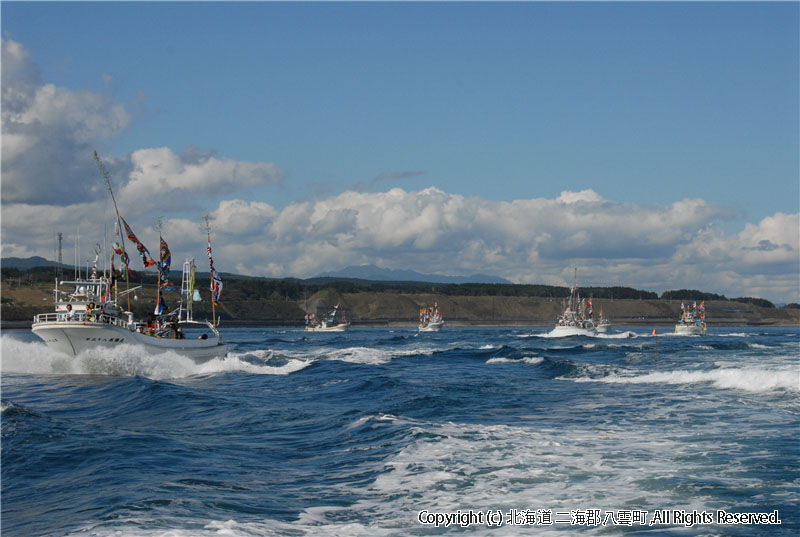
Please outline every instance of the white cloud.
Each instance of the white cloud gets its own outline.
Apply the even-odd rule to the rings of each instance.
[[[123,104],[114,101],[110,94],[62,88],[42,82],[38,67],[22,44],[3,38],[2,43],[2,204],[61,205],[106,200],[106,189],[92,156],[94,149],[126,130],[132,124],[132,117]],[[177,211],[201,211],[209,199],[216,200],[245,188],[279,184],[285,173],[273,163],[239,161],[188,151],[182,155],[175,154],[169,147],[140,149],[122,158],[102,157],[112,176],[120,207],[128,215],[134,217],[145,212],[154,215],[173,214]],[[102,77],[107,86],[113,85],[113,76],[103,72]]]
[[[580,266],[583,285],[624,285],[657,291],[689,287],[735,296],[755,294],[780,301],[798,300],[798,215],[777,214],[728,237],[712,225],[731,216],[731,212],[699,200],[684,200],[665,205],[641,205],[608,201],[598,195],[584,196],[564,193],[557,199],[538,198],[501,202],[461,196],[430,188],[413,193],[397,189],[379,193],[346,192],[324,200],[293,204],[278,210],[264,203],[240,200],[224,201],[213,214],[217,265],[252,275],[310,277],[324,271],[350,265],[373,263],[392,268],[453,275],[480,272],[502,276],[520,283],[569,284],[573,266]],[[563,199],[581,198],[578,202],[564,204]],[[777,272],[769,279],[756,277]]]
[[[312,202],[295,203],[279,209],[242,192],[283,182],[285,173],[273,163],[237,161],[211,154],[177,153],[168,147],[139,149],[125,157],[103,158],[113,177],[121,211],[141,240],[156,252],[155,216],[172,215],[162,226],[176,263],[187,255],[204,258],[206,234],[201,215],[211,215],[215,263],[219,270],[271,277],[306,277],[348,265],[372,263],[390,268],[451,275],[489,273],[520,283],[566,284],[572,280],[572,267],[579,266],[582,285],[622,285],[657,291],[690,287],[732,296],[753,295],[781,302],[800,301],[800,214],[775,214],[730,236],[715,226],[736,216],[733,211],[698,198],[648,205],[607,200],[594,190],[564,191],[556,199],[534,198],[507,202],[465,197],[433,187],[410,192],[397,188],[384,192],[349,191]],[[133,121],[126,108],[105,94],[70,90],[42,83],[38,68],[20,43],[2,40],[2,255],[53,257],[55,232],[62,231],[68,245],[80,234],[85,252],[113,231],[112,209],[91,155],[96,144],[122,133]],[[106,84],[113,85],[112,76],[103,74]],[[410,172],[401,176],[416,177],[421,173]]]
[[[121,133],[129,126],[131,118],[124,106],[115,102],[107,95],[83,90],[73,91],[50,84],[42,84],[38,68],[22,45],[9,39],[2,39],[2,46],[2,128],[3,140],[2,163],[3,172],[2,193],[3,201],[27,203],[78,202],[95,197],[101,190],[85,178],[97,173],[91,158],[93,146],[96,141],[111,138]]]
[[[452,275],[464,275],[479,272],[502,276],[518,283],[568,284],[577,265],[582,285],[623,285],[660,292],[667,289],[695,288],[730,296],[759,296],[780,302],[800,301],[800,214],[776,214],[756,224],[747,224],[739,234],[727,235],[714,225],[731,214],[702,200],[686,200],[664,205],[641,205],[609,201],[597,196],[586,202],[563,204],[563,196],[555,199],[538,198],[501,202],[460,196],[431,188],[412,193],[398,189],[377,193],[348,192],[315,202],[295,203],[279,210],[261,201],[223,200],[210,212],[215,264],[220,270],[267,277],[308,277],[345,266],[372,263],[391,268]],[[3,207],[3,255],[52,255],[54,230],[65,230],[71,237],[78,225],[88,247],[102,240],[102,215],[111,220],[107,202],[66,206],[8,204]],[[177,264],[185,255],[204,258],[206,235],[201,219],[172,218],[162,225]],[[142,240],[154,249],[157,237],[152,219],[135,214],[127,219]]]
[[[181,157],[167,147],[136,150],[129,159],[132,170],[128,176],[128,180],[120,190],[120,200],[129,204],[139,204],[146,200],[150,203],[154,202],[164,207],[174,207],[173,203],[197,198],[216,199],[244,188],[281,183],[285,173],[273,163],[236,161],[229,159],[219,159],[210,155],[203,156],[193,155]]]

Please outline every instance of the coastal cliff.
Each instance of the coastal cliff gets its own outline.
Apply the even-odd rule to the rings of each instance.
[[[552,326],[562,309],[562,298],[515,296],[464,296],[449,294],[416,292],[410,293],[363,291],[350,293],[324,288],[303,300],[241,294],[224,298],[215,313],[222,319],[222,326],[248,326],[271,325],[298,326],[303,324],[305,313],[324,313],[326,308],[339,304],[346,318],[355,326],[416,325],[420,309],[437,303],[448,325],[521,325]],[[655,299],[602,299],[594,298],[594,310],[597,315],[601,311],[616,326],[633,325],[670,326],[680,318],[681,300]],[[708,325],[800,325],[800,309],[789,307],[773,308],[729,300],[707,300],[705,304]],[[4,327],[29,326],[33,315],[52,311],[52,291],[45,286],[13,286],[3,281],[2,291],[3,301],[0,316]],[[154,298],[151,290],[145,290],[130,307],[140,315],[151,312]],[[195,319],[211,318],[211,310],[207,302],[195,303]]]

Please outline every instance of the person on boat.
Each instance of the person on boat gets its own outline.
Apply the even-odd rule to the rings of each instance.
[[[178,326],[176,321],[172,321],[170,324],[170,330],[172,331],[174,340],[175,339],[183,339],[184,337],[181,331]]]
[[[67,310],[64,316],[65,320],[66,320],[70,321],[75,319],[75,312],[73,309],[71,304],[67,304],[66,309]]]
[[[85,319],[91,322],[95,322],[96,321],[96,317],[95,304],[91,301],[87,306],[85,314]]]

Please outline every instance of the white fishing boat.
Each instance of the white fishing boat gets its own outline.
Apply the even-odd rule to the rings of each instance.
[[[420,320],[418,328],[419,332],[436,332],[440,331],[444,324],[441,312],[438,307],[438,303],[434,303],[434,306],[426,308],[422,308],[420,311]]]
[[[577,280],[577,268],[575,271],[575,283],[570,289],[570,295],[564,305],[564,309],[557,319],[555,327],[548,334],[549,337],[592,336],[598,335],[592,316],[592,299],[581,299],[578,291]]]
[[[339,304],[338,304],[326,314],[328,315],[320,321],[317,321],[315,314],[306,315],[306,323],[305,330],[312,332],[342,332],[346,331],[350,324],[344,317],[343,313],[339,314],[340,320],[336,320],[337,313],[339,312]]]
[[[568,308],[558,318],[556,326],[550,331],[548,335],[554,337],[585,336],[594,336],[598,333],[592,321],[584,319],[580,319],[578,313]]]
[[[156,354],[171,351],[190,358],[199,363],[224,355],[227,350],[216,327],[206,321],[196,321],[192,318],[191,303],[193,292],[186,288],[186,304],[182,302],[178,309],[170,314],[154,316],[146,321],[136,320],[133,313],[121,307],[120,301],[142,287],[140,286],[116,294],[111,279],[93,273],[90,278],[56,282],[54,293],[55,312],[36,315],[33,320],[32,331],[54,350],[72,356],[97,348],[114,348],[124,345],[135,345]],[[184,281],[188,282],[187,267],[191,270],[194,266],[193,260],[188,259],[184,265]]]
[[[687,308],[683,302],[681,305],[682,312],[680,321],[675,326],[675,335],[704,335],[707,329],[705,321],[705,306],[703,300],[698,308],[696,301],[693,304],[692,309]]]
[[[99,277],[97,272],[98,248],[91,276],[87,275],[85,279],[76,278],[72,281],[56,281],[54,292],[54,312],[36,315],[33,320],[32,331],[54,350],[73,356],[95,348],[114,348],[124,345],[134,345],[153,353],[174,352],[190,358],[196,362],[203,362],[226,354],[227,350],[216,327],[216,315],[213,323],[193,320],[192,302],[200,298],[194,287],[195,266],[193,258],[187,258],[184,264],[179,306],[171,312],[165,307],[162,292],[172,289],[167,279],[171,258],[167,243],[160,236],[159,261],[149,258],[149,251],[138,239],[119,213],[108,173],[95,152],[94,157],[107,183],[117,217],[116,225],[119,241],[114,243],[110,272]],[[114,254],[119,255],[127,288],[130,280],[129,260],[122,231],[123,225],[128,239],[137,247],[145,268],[156,266],[159,271],[155,312],[146,320],[136,320],[130,306],[130,296],[143,286],[118,290],[121,278],[114,267]],[[216,305],[221,289],[221,283],[213,267],[209,234],[208,254],[212,278],[212,302]],[[127,305],[123,309],[122,298]]]
[[[421,332],[436,332],[440,331],[444,324],[444,321],[433,321],[425,323],[420,323],[418,330]]]
[[[595,329],[597,333],[602,334],[607,334],[611,327],[611,321],[603,315],[602,309],[601,309],[598,320],[595,324]]]

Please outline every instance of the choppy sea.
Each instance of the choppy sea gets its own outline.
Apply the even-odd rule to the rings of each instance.
[[[223,329],[232,352],[225,358],[199,365],[173,354],[151,356],[131,347],[70,358],[52,352],[27,330],[2,332],[2,536],[412,536],[456,534],[485,536],[552,535],[797,536],[800,532],[800,328],[731,328],[711,326],[705,337],[677,337],[666,328],[622,328],[604,337],[548,338],[544,327],[450,328],[422,335],[411,328],[352,328],[344,334],[307,333],[296,329]]]

